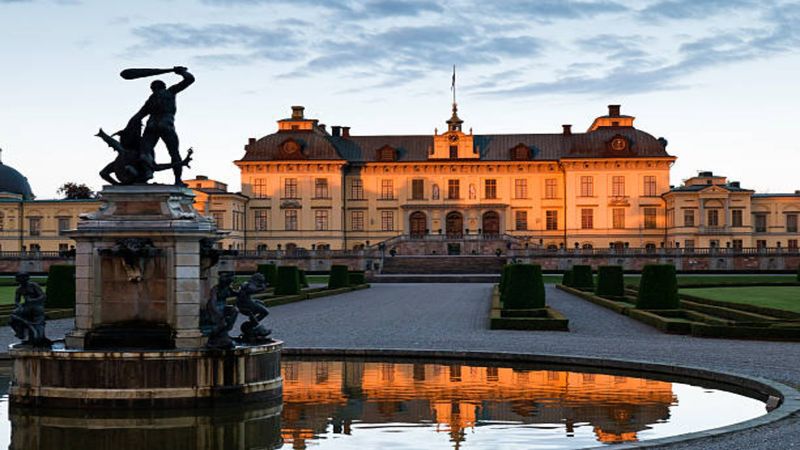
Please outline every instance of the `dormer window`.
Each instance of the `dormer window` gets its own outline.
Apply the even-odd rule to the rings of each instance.
[[[530,148],[521,143],[511,149],[511,159],[517,161],[531,160],[530,155],[531,155]]]
[[[377,161],[383,161],[388,162],[397,161],[397,151],[392,147],[387,145],[377,150]]]
[[[449,158],[452,159],[458,159],[458,146],[456,145],[451,145],[449,148]]]

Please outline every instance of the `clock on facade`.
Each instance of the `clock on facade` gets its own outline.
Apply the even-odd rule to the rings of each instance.
[[[459,139],[457,135],[453,134],[451,134],[448,138],[451,143],[456,143],[458,140]]]

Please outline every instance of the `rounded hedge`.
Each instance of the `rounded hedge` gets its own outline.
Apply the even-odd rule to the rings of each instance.
[[[297,266],[279,266],[277,269],[277,284],[275,288],[275,295],[294,295],[300,293],[300,283],[299,270]]]
[[[566,270],[563,275],[562,278],[561,284],[565,286],[570,287],[573,285],[573,274],[572,270]]]
[[[527,264],[514,264],[505,269],[505,277],[501,300],[502,300],[504,309],[533,309],[545,307],[545,291],[541,268],[539,265]]]
[[[275,287],[277,283],[277,265],[269,263],[271,264],[258,264],[257,268],[257,272],[262,274],[265,278],[267,282],[269,287]]]
[[[75,308],[76,299],[75,274],[75,265],[66,265],[58,264],[50,266],[46,286],[46,297],[45,308]]]
[[[364,271],[349,271],[348,274],[348,281],[349,285],[353,286],[366,284],[365,273]]]
[[[348,266],[344,265],[332,265],[328,282],[328,288],[332,289],[350,286],[349,285]]]
[[[675,266],[663,264],[664,265],[647,265],[643,267],[636,307],[640,309],[678,309],[680,306],[678,294],[678,287]]]
[[[594,288],[594,282],[592,273],[592,269],[590,265],[574,265],[572,268],[572,287],[579,288],[586,288],[590,289]]]
[[[598,279],[595,293],[602,296],[602,295],[622,297],[625,293],[624,288],[624,279],[622,266],[614,265],[608,266],[598,266]]]
[[[507,275],[508,270],[512,266],[509,264],[507,264],[503,266],[501,270],[501,274],[499,284],[499,291],[502,297],[502,295],[503,291],[504,293],[505,282]]]
[[[800,265],[798,265],[797,272],[797,281],[800,282]]]
[[[300,284],[302,288],[306,288],[309,287],[309,283],[307,279],[305,271],[301,269],[299,269],[299,278]]]

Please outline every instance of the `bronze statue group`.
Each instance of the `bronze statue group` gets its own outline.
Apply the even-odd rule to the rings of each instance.
[[[265,305],[252,296],[263,291],[268,287],[264,276],[258,272],[253,275],[237,289],[232,288],[235,278],[233,272],[220,272],[217,285],[211,289],[210,298],[201,313],[201,328],[208,336],[207,347],[214,349],[229,349],[234,347],[234,340],[229,336],[229,332],[233,327],[240,313],[248,318],[240,327],[241,335],[236,339],[242,344],[260,344],[270,341],[271,331],[259,323],[269,314]],[[235,297],[235,306],[227,303],[228,299]]]
[[[181,179],[183,166],[189,166],[193,149],[189,149],[185,158],[181,158],[179,148],[179,139],[174,126],[176,108],[176,95],[195,82],[195,78],[185,67],[177,66],[171,69],[128,69],[122,73],[123,78],[130,79],[170,72],[174,72],[184,78],[178,83],[169,87],[161,80],[154,80],[150,86],[152,93],[142,107],[128,122],[125,128],[110,136],[101,129],[96,136],[100,137],[104,142],[117,152],[115,160],[102,169],[100,173],[101,177],[109,183],[126,185],[147,183],[157,171],[172,169],[175,179],[175,185],[185,186]],[[163,141],[169,153],[171,159],[170,163],[156,164],[154,148],[159,140]],[[142,133],[142,122],[146,116],[148,120]],[[136,70],[135,74],[125,74]]]

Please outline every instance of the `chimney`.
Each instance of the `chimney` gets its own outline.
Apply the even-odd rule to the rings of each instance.
[[[608,115],[611,117],[619,117],[620,115],[620,105],[608,105],[608,109],[609,111]]]
[[[332,136],[335,137],[339,137],[341,134],[341,127],[339,126],[333,126],[331,127],[332,131]]]
[[[733,181],[729,183],[729,187],[730,186],[734,188],[740,188],[740,182],[738,181]]]
[[[343,126],[342,129],[342,137],[347,138],[351,137],[350,136],[350,128],[352,127],[347,126]]]
[[[324,124],[319,124],[318,127],[321,131],[327,133],[326,125]]]
[[[564,124],[562,125],[563,131],[563,135],[568,136],[572,134],[571,129],[571,124]]]
[[[294,120],[303,120],[304,118],[304,107],[302,106],[292,106],[292,117],[290,117]]]
[[[197,180],[208,180],[208,177],[203,175],[198,175],[194,178]]]

